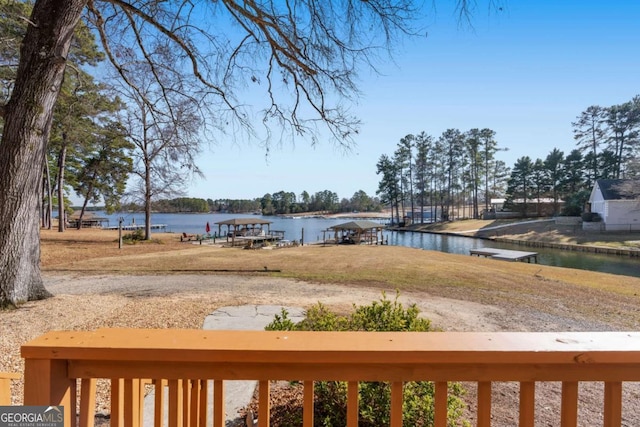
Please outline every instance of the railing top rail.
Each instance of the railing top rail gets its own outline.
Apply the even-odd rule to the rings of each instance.
[[[0,372],[0,379],[9,379],[16,380],[21,378],[21,374],[12,372]]]
[[[161,329],[99,329],[95,331],[52,331],[23,345],[20,352],[24,358],[39,359],[94,360],[126,361],[199,362],[263,363],[267,360],[272,363],[318,364],[360,364],[364,363],[421,364],[514,364],[537,363],[569,365],[588,364],[640,365],[640,332],[425,332],[311,332],[217,331]]]

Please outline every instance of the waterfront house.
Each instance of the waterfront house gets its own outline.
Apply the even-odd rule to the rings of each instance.
[[[596,228],[600,230],[615,231],[640,231],[640,199],[638,199],[640,181],[616,179],[598,179],[592,190],[589,200],[590,213],[598,215],[594,218],[591,214],[592,221],[585,221],[584,226],[590,229]]]

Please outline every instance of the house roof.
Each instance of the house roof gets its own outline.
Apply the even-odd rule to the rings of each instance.
[[[266,224],[270,224],[273,222],[257,218],[233,218],[225,221],[217,222],[214,224],[223,225],[229,225],[233,226],[240,225],[251,225]]]
[[[596,181],[596,183],[602,194],[604,200],[615,200],[632,199],[635,197],[631,194],[626,194],[625,184],[628,184],[634,182],[632,180],[616,179],[600,179]]]
[[[336,225],[328,228],[335,230],[365,230],[377,228],[384,228],[384,225],[373,221],[363,220],[356,220],[345,223]]]

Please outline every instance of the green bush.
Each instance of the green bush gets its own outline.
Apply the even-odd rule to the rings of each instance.
[[[310,331],[432,331],[430,320],[419,317],[419,310],[414,304],[406,308],[398,301],[399,293],[392,302],[383,292],[382,298],[366,306],[353,306],[354,310],[351,314],[343,316],[332,312],[325,306],[319,303],[309,309],[304,320],[296,324],[289,319],[287,311],[283,310],[266,328],[267,330]],[[344,426],[346,422],[347,389],[346,382],[323,381],[315,383],[314,425],[323,427]],[[379,382],[360,382],[359,387],[359,427],[374,427],[390,424],[390,384]],[[433,382],[419,381],[404,383],[403,424],[407,426],[426,426],[433,425],[435,388]],[[459,383],[450,383],[448,403],[449,425],[470,425],[467,421],[462,419],[464,404],[461,398],[464,394],[464,390]],[[279,420],[279,425],[292,425],[299,422],[300,413],[292,413],[292,420]]]
[[[138,241],[140,241],[144,240],[144,233],[142,229],[137,229],[133,231],[133,232],[125,234],[122,237],[123,241],[134,243]]]

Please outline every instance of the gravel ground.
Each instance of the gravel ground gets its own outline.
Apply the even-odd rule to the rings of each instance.
[[[44,277],[47,288],[56,296],[45,301],[29,302],[19,309],[0,313],[1,332],[0,337],[0,371],[23,372],[23,363],[19,351],[20,345],[50,330],[89,330],[101,327],[180,328],[201,328],[205,316],[221,306],[252,304],[277,304],[307,307],[318,302],[339,310],[349,310],[353,304],[367,304],[380,298],[382,289],[315,284],[276,278],[232,275],[95,276],[45,273]],[[617,329],[602,323],[590,322],[568,310],[566,316],[551,315],[534,310],[514,310],[508,307],[488,306],[462,300],[437,297],[421,292],[404,292],[400,297],[401,302],[417,304],[424,316],[430,319],[437,328],[452,331],[583,331]],[[517,425],[517,384],[501,383],[494,386],[493,426]],[[557,414],[560,406],[560,386],[556,382],[537,387],[537,426],[559,426]],[[581,426],[602,425],[602,389],[601,384],[581,384],[579,413]],[[624,390],[625,397],[623,426],[640,426],[640,384],[627,384]],[[106,384],[99,382],[98,412],[108,413],[108,390]],[[22,382],[15,382],[12,388],[13,404],[22,404]],[[473,422],[475,388],[468,383],[470,417]],[[392,288],[385,291],[390,298],[396,294]]]

